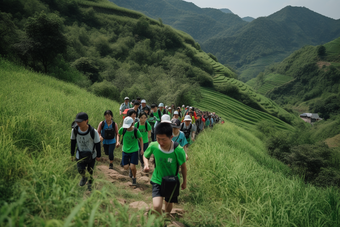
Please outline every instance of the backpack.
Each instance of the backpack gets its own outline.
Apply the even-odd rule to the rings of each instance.
[[[93,153],[94,155],[95,144],[95,142],[93,148],[91,152],[81,152],[77,149],[79,152],[79,159],[84,163],[90,163],[92,159]],[[76,140],[77,136],[79,127],[76,123],[75,121],[74,121],[71,126],[72,127],[75,138]],[[95,131],[94,133],[94,129],[91,125],[87,125],[89,126],[90,134],[91,137],[94,141]]]
[[[189,128],[184,129],[186,130],[182,129],[184,128],[184,124],[186,123],[182,123],[180,131],[182,131],[185,135],[186,139],[189,139],[191,131],[192,126],[191,122]]]
[[[73,130],[73,132],[75,136],[76,139],[77,136],[79,127],[76,123],[75,121],[74,121],[71,126]],[[94,128],[90,125],[88,125],[90,130],[90,135],[93,140],[94,140]]]
[[[147,132],[148,130],[148,126],[149,124],[151,128],[151,126],[150,124],[147,123],[149,122],[145,122],[145,127]],[[137,124],[136,128],[137,128],[138,130],[140,125],[138,121]],[[151,130],[151,129],[150,128],[150,130]]]
[[[128,129],[124,128],[123,131],[121,142],[122,146],[123,144],[123,138],[127,130]],[[137,132],[138,130],[135,126],[134,131],[134,135],[136,139],[138,139],[137,136]]]
[[[104,137],[102,138],[106,139],[111,140],[109,139],[114,139],[116,134],[115,133],[115,123],[112,119],[112,128],[108,128],[104,130]],[[102,121],[101,126],[101,130],[103,131],[105,124],[106,121]]]

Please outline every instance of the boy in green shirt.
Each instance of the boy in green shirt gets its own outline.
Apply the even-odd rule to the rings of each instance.
[[[149,158],[153,153],[155,160],[155,168],[151,178],[152,190],[153,204],[154,210],[161,214],[162,214],[163,197],[165,200],[165,211],[170,214],[174,202],[177,203],[178,201],[178,197],[173,197],[170,195],[165,195],[161,193],[161,188],[162,178],[166,176],[174,176],[177,171],[179,166],[181,166],[181,170],[183,177],[183,182],[181,186],[182,190],[186,189],[187,180],[186,157],[184,149],[176,143],[177,147],[175,147],[175,144],[172,140],[172,129],[171,124],[167,123],[159,123],[156,127],[156,138],[157,142],[152,142],[147,149],[144,154],[144,171],[147,172],[150,170],[149,165]]]
[[[143,142],[142,135],[138,129],[134,127],[134,120],[130,117],[126,117],[123,122],[123,125],[118,132],[117,138],[117,142],[116,147],[120,146],[119,140],[120,142],[120,136],[123,135],[123,141],[122,164],[124,168],[124,169],[128,170],[130,165],[130,167],[132,174],[132,185],[136,185],[136,165],[138,165],[138,151],[139,149],[138,140],[140,141],[141,153],[142,154],[144,154],[143,146]]]

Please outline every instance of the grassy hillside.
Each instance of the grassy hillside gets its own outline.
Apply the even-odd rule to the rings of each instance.
[[[86,193],[85,189],[78,186],[78,176],[75,163],[70,162],[69,146],[70,140],[70,124],[78,111],[85,111],[90,115],[89,123],[95,125],[102,119],[102,113],[107,109],[113,109],[114,119],[118,120],[118,103],[107,99],[97,97],[74,85],[68,84],[46,75],[34,73],[1,59],[0,70],[2,80],[0,106],[0,182],[0,226],[7,226],[107,226],[163,226],[160,219],[144,218],[143,212],[137,212],[117,202],[117,197],[141,200],[140,196],[130,194],[125,190],[119,190],[117,186],[103,179],[96,179],[92,193]],[[301,179],[292,177],[288,167],[267,155],[262,141],[253,135],[249,130],[243,129],[227,121],[224,125],[218,125],[199,136],[189,152],[188,171],[188,188],[182,192],[180,202],[184,204],[187,212],[181,221],[190,226],[196,225],[213,226],[239,225],[258,226],[286,226],[290,225],[303,226],[336,226],[340,224],[340,195],[337,189],[331,188],[321,189],[304,183]],[[229,119],[241,115],[240,121],[245,121],[248,107],[236,103],[228,108],[239,108]],[[260,112],[255,116],[271,117]],[[214,105],[206,106],[210,110]]]
[[[255,89],[257,92],[263,95],[275,88],[280,86],[292,80],[293,78],[294,77],[282,75],[274,73],[273,73],[266,75],[258,85],[259,80],[258,78],[254,78],[246,83],[248,85]]]
[[[215,112],[227,122],[231,122],[241,127],[254,130],[257,124],[262,121],[266,121],[271,122],[276,129],[287,130],[294,130],[294,128],[288,124],[269,114],[252,108],[230,97],[218,92],[208,89],[202,88],[201,92],[202,96],[201,102],[196,105],[201,109]]]
[[[292,123],[296,118],[296,116],[292,115],[282,108],[276,103],[266,97],[255,92],[251,87],[240,81],[233,78],[229,78],[222,75],[214,77],[214,86],[216,90],[237,100],[255,109],[262,111],[278,118],[288,123]]]

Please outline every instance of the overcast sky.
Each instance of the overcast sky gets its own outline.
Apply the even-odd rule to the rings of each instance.
[[[262,16],[267,16],[273,13],[278,11],[288,5],[295,6],[303,6],[308,8],[313,11],[328,17],[335,19],[340,19],[340,0],[184,0],[188,2],[192,2],[196,5],[202,8],[210,7],[211,8],[227,8],[239,16],[242,17],[250,16],[256,18]]]

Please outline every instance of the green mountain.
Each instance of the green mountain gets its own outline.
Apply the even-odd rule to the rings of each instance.
[[[231,13],[224,13],[220,10],[211,8],[201,8],[192,3],[180,0],[146,0],[142,1],[136,0],[109,0],[119,6],[141,12],[150,17],[156,19],[161,19],[164,24],[168,24],[177,29],[185,32],[191,35],[196,40],[201,43],[214,36],[219,36],[219,33],[224,32],[229,29],[233,30],[248,24],[239,17]]]
[[[242,19],[247,22],[253,22],[251,21],[255,20],[255,18],[247,16],[248,17],[243,17]]]
[[[321,15],[303,7],[295,7],[287,6],[281,10],[267,17],[258,18],[239,29],[233,34],[227,33],[219,37],[215,37],[206,41],[201,45],[203,50],[213,53],[219,59],[222,64],[229,64],[236,67],[241,73],[239,79],[246,81],[256,76],[259,72],[263,71],[265,65],[275,62],[281,61],[291,53],[305,45],[319,45],[334,39],[340,35],[340,20],[335,20]]]
[[[222,10],[221,11],[228,14],[229,13],[233,14],[234,13],[230,10],[226,8],[222,8],[218,10]]]
[[[34,70],[41,71],[60,79],[78,84],[99,96],[107,97],[114,100],[121,101],[126,96],[136,97],[141,96],[150,103],[155,102],[175,103],[176,105],[197,103],[200,99],[201,86],[216,89],[255,109],[268,113],[285,121],[291,123],[294,118],[284,110],[273,106],[272,102],[264,97],[259,97],[254,93],[242,82],[235,80],[226,81],[217,86],[214,81],[214,77],[230,78],[236,78],[236,74],[231,69],[220,64],[213,55],[205,53],[195,41],[186,33],[175,30],[159,21],[148,18],[138,12],[119,7],[109,2],[104,1],[100,2],[80,1],[76,4],[72,2],[60,2],[48,5],[41,2],[36,8],[44,10],[44,12],[35,14],[27,9],[29,1],[18,1],[22,13],[14,13],[10,0],[4,8],[8,12],[0,14],[8,27],[15,27],[14,31],[7,29],[2,43],[11,48],[14,52],[7,51],[11,58],[15,58]],[[58,26],[61,32],[56,33],[59,38],[67,37],[67,45],[63,53],[58,53],[54,48],[54,35],[47,35],[46,31],[53,26]],[[39,49],[42,44],[56,56],[48,55],[48,64],[41,59],[34,53],[43,53]],[[16,43],[11,43],[11,38],[20,33],[22,37],[18,38]],[[17,18],[21,17],[21,21],[17,20],[12,24],[11,17]],[[35,31],[44,31],[28,33],[32,26]],[[51,26],[43,27],[49,22]],[[228,91],[231,87],[233,92]]]
[[[319,113],[322,118],[326,119],[340,115],[340,37],[330,42],[319,46],[306,46],[290,55],[290,56],[280,63],[269,67],[255,79],[251,80],[247,84],[252,86],[257,91],[264,94],[282,106],[299,110],[306,112],[314,112]]]

